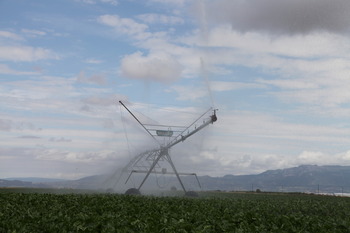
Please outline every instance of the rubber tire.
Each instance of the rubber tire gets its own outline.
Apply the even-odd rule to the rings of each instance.
[[[127,195],[141,195],[141,193],[138,189],[134,188],[132,188],[128,189],[125,193]]]
[[[199,194],[197,192],[193,191],[187,191],[185,194],[186,197],[199,197]]]

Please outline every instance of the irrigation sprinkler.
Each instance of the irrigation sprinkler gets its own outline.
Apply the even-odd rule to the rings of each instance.
[[[136,156],[123,168],[122,172],[128,173],[128,176],[124,183],[127,184],[133,174],[146,174],[137,188],[131,188],[126,191],[127,194],[140,194],[140,190],[151,174],[175,175],[182,189],[186,194],[187,192],[180,176],[186,175],[190,175],[195,177],[200,188],[201,186],[196,173],[190,173],[178,172],[172,160],[169,152],[171,148],[190,137],[209,125],[217,121],[216,109],[211,108],[204,113],[193,122],[193,123],[186,127],[180,126],[161,125],[151,124],[145,124],[140,121],[122,101],[118,101],[153,139],[159,146],[150,150],[144,151]],[[161,166],[161,163],[168,163],[172,171],[167,171],[167,169]],[[163,138],[165,137],[169,139],[165,142],[157,138]],[[207,115],[211,112],[210,116]]]

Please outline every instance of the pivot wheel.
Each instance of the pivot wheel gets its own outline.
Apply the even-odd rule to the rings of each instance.
[[[185,196],[188,197],[199,197],[199,194],[197,192],[193,191],[187,191],[186,193],[185,191]]]
[[[141,195],[141,191],[140,193],[139,189],[133,188],[128,189],[125,193],[127,195]]]

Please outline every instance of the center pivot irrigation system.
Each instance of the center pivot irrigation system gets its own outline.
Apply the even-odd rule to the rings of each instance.
[[[216,109],[211,108],[204,113],[191,124],[187,127],[149,124],[143,124],[125,105],[122,101],[118,101],[156,142],[160,146],[154,149],[145,151],[139,154],[135,157],[126,165],[122,171],[122,173],[128,173],[128,176],[125,182],[126,185],[133,174],[136,173],[146,174],[137,188],[131,188],[126,191],[126,194],[140,194],[140,190],[151,173],[156,174],[164,175],[168,174],[173,175],[175,174],[185,194],[188,193],[179,175],[194,175],[200,188],[200,183],[197,177],[196,173],[182,173],[178,172],[173,162],[169,153],[171,148],[181,142],[183,142],[188,138],[209,125],[217,121]],[[172,169],[172,172],[168,172],[166,168],[162,167],[162,163],[168,163]],[[158,138],[167,138],[167,140],[161,140]],[[212,112],[210,116],[208,116],[208,112]]]

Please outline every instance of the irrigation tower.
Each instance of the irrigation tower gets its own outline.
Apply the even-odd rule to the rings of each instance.
[[[122,173],[127,173],[128,175],[124,184],[128,183],[132,175],[136,173],[141,174],[145,174],[139,185],[126,191],[127,194],[140,194],[140,190],[151,174],[170,175],[175,175],[182,189],[186,194],[188,193],[180,176],[186,175],[187,176],[191,175],[195,177],[200,188],[200,183],[196,174],[197,173],[188,173],[178,172],[172,160],[169,152],[171,148],[187,139],[209,125],[217,121],[216,109],[211,108],[204,113],[188,126],[184,127],[167,125],[145,124],[140,121],[129,109],[122,101],[118,101],[154,140],[158,145],[156,148],[142,152],[136,156],[123,168]],[[167,163],[170,167],[172,171],[168,171],[162,164]],[[169,140],[162,140],[160,139],[165,137]]]

